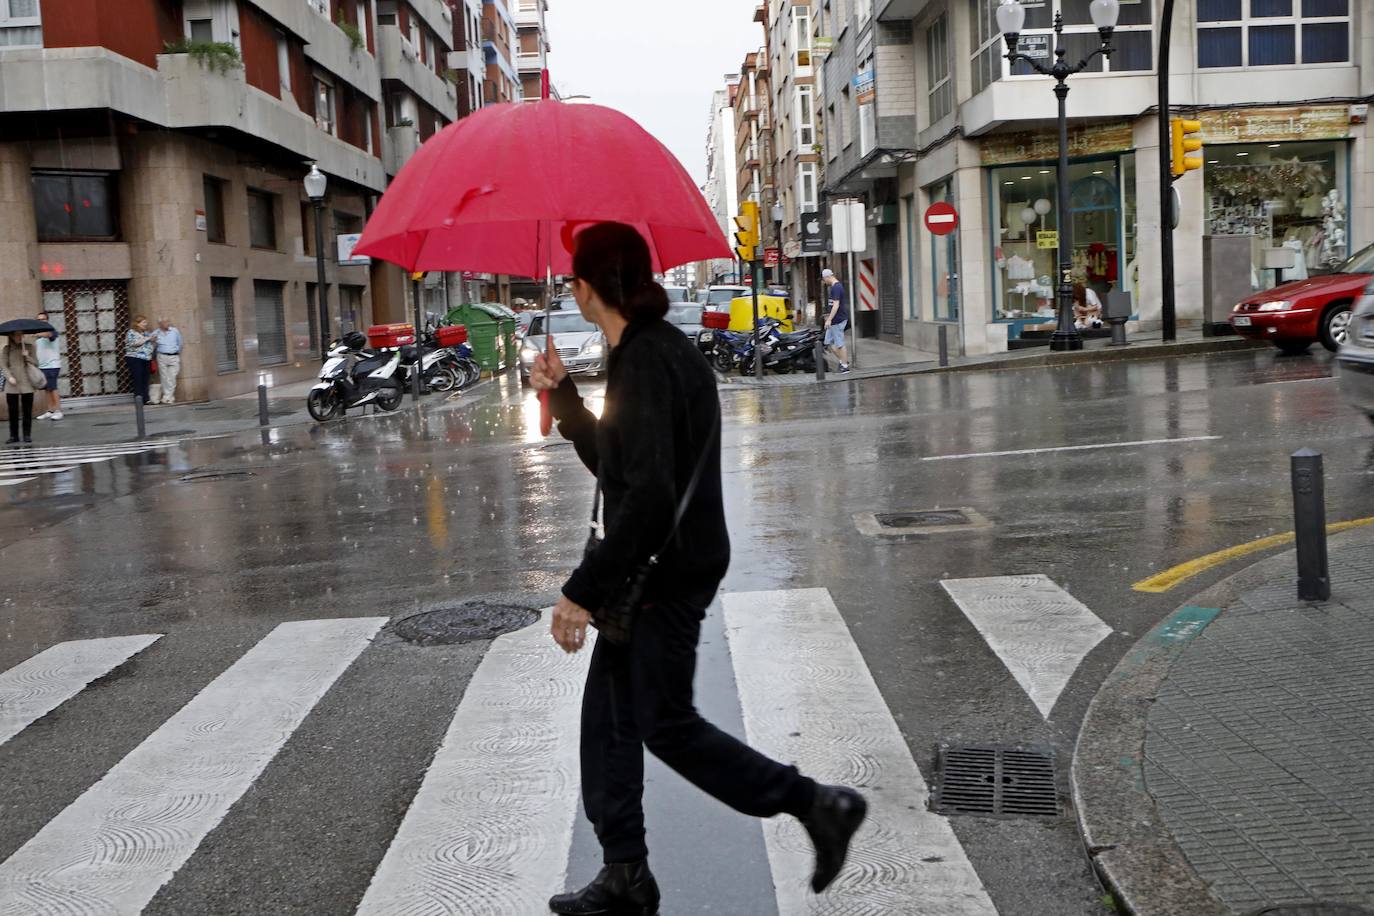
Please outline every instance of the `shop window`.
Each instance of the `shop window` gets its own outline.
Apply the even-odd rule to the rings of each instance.
[[[51,171],[34,171],[31,175],[38,241],[115,241],[119,236],[117,213],[117,174],[104,172]]]
[[[919,213],[915,196],[903,197],[902,203],[905,214],[905,224],[907,240],[907,282],[906,286],[907,306],[907,319],[914,321],[920,319],[918,275],[919,253],[918,245],[919,233]]]
[[[239,367],[235,316],[234,309],[234,279],[211,277],[211,298],[213,329],[213,345],[215,353],[217,371],[223,372],[237,371]]]
[[[1215,236],[1250,236],[1252,240],[1252,288],[1269,288],[1281,282],[1306,278],[1310,272],[1335,267],[1348,256],[1348,144],[1340,141],[1208,146],[1204,182],[1208,233]],[[1282,247],[1293,248],[1297,266],[1279,276],[1263,267],[1263,250]]]
[[[207,241],[215,243],[222,243],[226,242],[223,196],[224,181],[210,176],[204,176],[203,181],[204,205],[206,220]]]
[[[960,314],[958,231],[941,236],[931,234],[931,268],[934,317],[936,321],[958,321]],[[927,203],[947,202],[957,207],[952,181],[946,180],[927,189]]]
[[[927,29],[926,36],[928,101],[929,122],[934,125],[953,111],[954,94],[949,49],[948,15],[942,14]]]
[[[286,330],[283,295],[283,286],[281,282],[255,280],[254,285],[257,336],[258,340],[258,363],[262,366],[281,364],[287,362]]]
[[[0,0],[0,49],[18,47],[41,47],[43,43],[39,0]]]
[[[255,248],[277,250],[277,245],[275,195],[264,191],[250,189],[247,194],[250,245]]]
[[[1198,0],[1198,67],[1203,68],[1267,67],[1349,62],[1350,58],[1349,0]]]

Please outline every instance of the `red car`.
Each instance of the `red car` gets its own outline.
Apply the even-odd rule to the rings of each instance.
[[[1354,305],[1374,276],[1374,246],[1369,246],[1345,261],[1335,272],[1288,283],[1254,294],[1235,306],[1229,320],[1236,333],[1242,336],[1271,341],[1285,353],[1294,354],[1304,352],[1315,340],[1333,352],[1346,342]]]

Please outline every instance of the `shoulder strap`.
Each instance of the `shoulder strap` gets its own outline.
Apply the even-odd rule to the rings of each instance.
[[[663,544],[648,560],[651,565],[656,564],[660,555],[670,546],[676,535],[681,522],[699,484],[713,446],[718,436],[721,424],[721,413],[718,407],[711,431],[704,443],[691,477],[676,508],[673,524]]]

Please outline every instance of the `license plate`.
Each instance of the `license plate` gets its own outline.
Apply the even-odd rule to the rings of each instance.
[[[1233,325],[1237,327],[1249,327],[1252,323],[1251,318],[1247,316],[1236,316],[1233,320]]]

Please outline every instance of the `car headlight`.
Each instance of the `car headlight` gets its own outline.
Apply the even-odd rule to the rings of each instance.
[[[1291,302],[1284,300],[1261,303],[1256,311],[1263,312],[1272,312],[1283,311],[1289,309]]]
[[[520,350],[520,358],[523,363],[532,363],[540,354],[540,349],[528,340],[522,346]]]
[[[603,343],[596,341],[588,344],[583,349],[583,355],[592,358],[601,356],[604,349]]]

